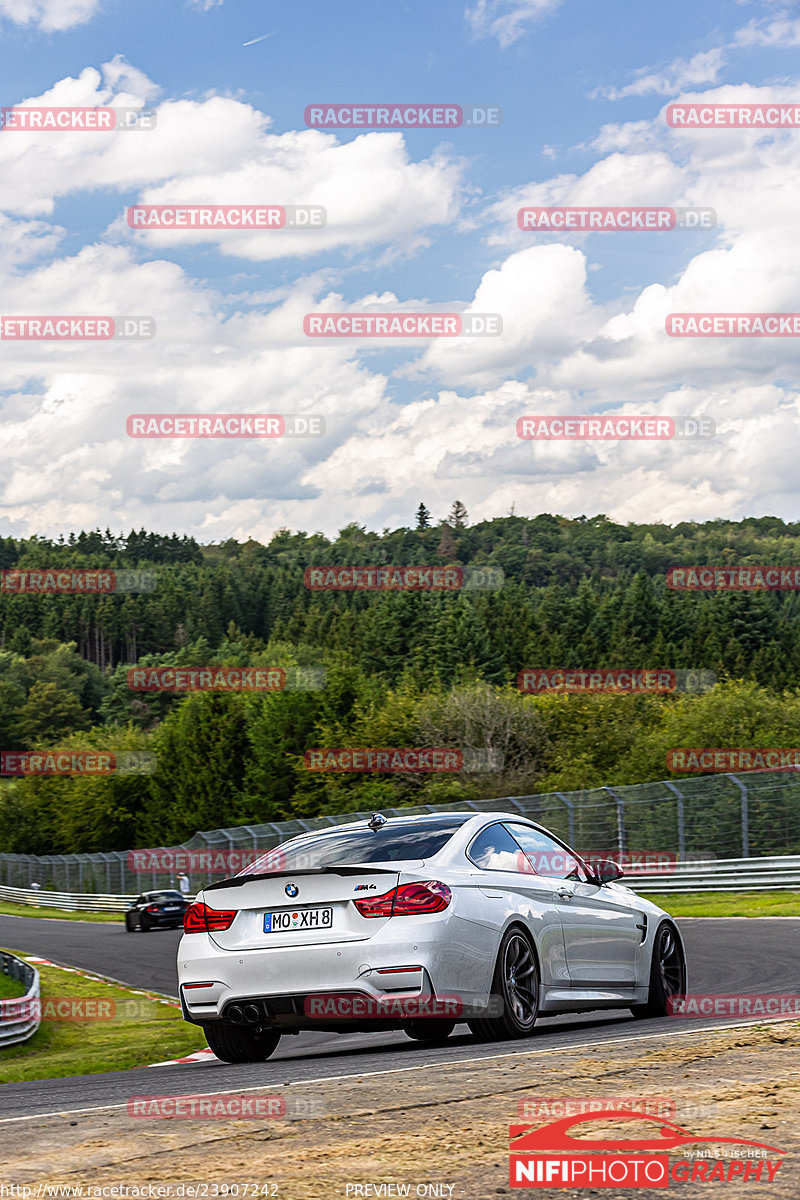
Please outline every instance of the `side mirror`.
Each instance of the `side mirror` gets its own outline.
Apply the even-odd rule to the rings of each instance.
[[[618,863],[611,859],[599,859],[591,863],[595,877],[601,884],[615,881],[619,879],[623,876],[623,872]]]

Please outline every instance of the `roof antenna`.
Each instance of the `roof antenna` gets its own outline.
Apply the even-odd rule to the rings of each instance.
[[[374,813],[370,820],[367,822],[368,826],[373,832],[377,832],[379,830],[387,823],[387,819],[380,813]]]

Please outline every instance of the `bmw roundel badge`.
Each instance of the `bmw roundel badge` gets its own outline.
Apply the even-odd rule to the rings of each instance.
[[[296,897],[299,893],[299,889],[296,884],[292,883],[287,883],[285,887],[285,891],[286,895],[292,898]]]

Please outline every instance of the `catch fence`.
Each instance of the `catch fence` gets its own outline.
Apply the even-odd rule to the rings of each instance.
[[[680,864],[800,854],[800,772],[785,770],[706,776],[678,780],[482,800],[382,810],[386,816],[447,810],[504,811],[521,814],[544,825],[584,855],[671,853]],[[176,885],[180,859],[173,869],[160,869],[131,850],[49,856],[0,854],[0,885],[28,889],[34,884],[47,891],[125,896]],[[205,879],[231,874],[230,868],[215,869],[214,853],[265,851],[298,834],[370,817],[371,810],[280,822],[252,824],[200,832],[176,849],[193,855],[189,861],[200,865],[188,871],[192,891],[197,891]],[[211,860],[198,861],[199,851],[212,851]]]

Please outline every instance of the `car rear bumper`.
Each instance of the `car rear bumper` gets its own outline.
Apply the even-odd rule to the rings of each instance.
[[[199,1023],[229,1018],[230,1006],[258,1002],[265,1023],[297,1028],[361,1027],[389,1021],[395,1025],[411,1016],[449,1016],[449,1020],[486,1011],[488,984],[475,990],[481,973],[464,967],[465,959],[447,933],[448,921],[409,921],[399,939],[396,926],[388,933],[360,941],[268,948],[238,952],[220,950],[206,933],[185,935],[178,948],[178,973],[181,1001],[185,1019]],[[438,1011],[432,1011],[429,1002],[434,997],[438,1002]],[[384,1016],[388,1004],[394,1015]]]

